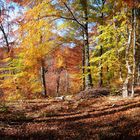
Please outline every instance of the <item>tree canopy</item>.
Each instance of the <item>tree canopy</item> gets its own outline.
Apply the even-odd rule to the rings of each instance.
[[[129,90],[131,90],[131,96],[134,96],[134,91],[135,87],[140,85],[140,46],[139,48],[140,40],[139,36],[140,22],[140,1],[122,0],[114,1],[116,0],[35,0],[31,1],[27,0],[24,1],[20,0],[8,0],[0,5],[0,23],[1,39],[3,42],[0,49],[0,55],[1,59],[0,64],[0,87],[4,93],[4,96],[9,98],[34,98],[42,95],[45,96],[56,96],[66,94],[73,94],[82,90],[86,90],[92,88],[101,88],[106,87],[114,91],[119,89],[124,97],[129,96]],[[18,15],[13,18],[12,12]]]

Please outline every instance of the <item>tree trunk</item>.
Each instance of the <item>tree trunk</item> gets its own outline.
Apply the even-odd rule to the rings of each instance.
[[[99,73],[99,87],[102,87],[103,85],[103,72],[102,59],[101,59],[99,63],[100,70]],[[100,58],[102,56],[103,52],[103,48],[104,47],[100,46]]]
[[[1,23],[0,27],[0,31],[1,30],[4,37],[4,39],[6,43],[7,48],[7,52],[10,52],[9,41],[8,40],[8,36],[7,36],[3,26]]]
[[[56,82],[57,82],[56,92],[57,96],[61,96],[59,95],[60,89],[60,79],[61,79],[60,75],[63,70],[63,67],[59,68],[57,70],[57,78]]]
[[[87,89],[92,87],[93,86],[92,83],[92,79],[90,67],[90,60],[89,45],[89,38],[88,23],[88,0],[81,0],[79,1],[82,6],[83,14],[84,24],[83,24],[77,20],[77,19],[72,11],[65,2],[63,2],[66,8],[70,13],[73,18],[71,19],[78,23],[80,25],[84,32],[84,38],[85,54],[85,71],[84,69],[85,75],[85,88]]]
[[[138,26],[137,31],[137,35],[138,33],[137,38],[137,42],[138,42],[136,54],[137,70],[137,85],[140,86],[140,22],[137,22],[138,25],[137,28]],[[140,9],[138,10],[137,8],[137,17],[140,17]],[[137,19],[137,21],[138,21],[138,20]]]
[[[82,90],[85,90],[85,46],[84,45],[86,44],[82,43],[84,44],[82,50],[82,76],[83,74],[82,79]],[[83,41],[84,39],[84,32],[83,34]]]
[[[84,39],[85,53],[85,68],[86,66],[85,71],[85,75],[86,73],[85,80],[85,88],[87,89],[92,87],[93,86],[92,83],[92,79],[90,65],[90,60],[89,45],[89,39],[88,24],[88,5],[87,0],[86,0],[82,3],[84,3],[83,8],[84,8],[84,12],[85,24]]]
[[[109,73],[110,71],[108,65],[107,66],[107,86],[110,86],[110,78]]]
[[[120,64],[119,74],[119,78],[121,82],[123,82],[122,69],[121,65]]]
[[[102,87],[103,85],[103,72],[102,59],[101,59],[99,63],[100,70],[99,73],[99,87]],[[102,57],[103,53],[103,46],[100,46],[100,57]],[[104,16],[102,12],[101,15],[102,24],[101,22],[102,26],[103,24]],[[102,35],[102,32],[101,33]]]
[[[69,75],[67,69],[66,71],[66,75],[65,73],[66,79],[66,85],[65,92],[68,93],[69,93]]]
[[[58,73],[57,77],[57,81],[55,82],[57,82],[56,93],[57,95],[55,96],[59,97],[60,95],[59,96],[60,83],[60,73],[58,71],[57,75]]]
[[[42,93],[43,96],[47,96],[46,84],[45,73],[46,73],[44,65],[44,61],[42,61],[41,70],[41,74],[42,88],[43,88]]]
[[[132,75],[132,86],[131,97],[135,96],[134,95],[134,90],[135,82],[135,78],[136,64],[136,58],[135,60],[136,56],[136,10],[135,7],[132,11],[133,26],[133,62]]]
[[[122,96],[125,97],[123,98],[128,97],[128,87],[129,81],[131,77],[132,71],[131,73],[131,69],[129,63],[129,50],[130,48],[132,35],[132,31],[130,29],[129,31],[128,44],[127,44],[125,57],[127,72],[127,76],[124,82],[122,90]]]

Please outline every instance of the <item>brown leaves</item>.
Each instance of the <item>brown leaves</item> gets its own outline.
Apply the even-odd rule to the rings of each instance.
[[[118,100],[112,101],[107,97],[105,98],[100,98],[96,99],[84,100],[78,102],[73,100],[73,102],[69,103],[65,101],[63,102],[59,102],[52,100],[28,100],[20,102],[21,101],[13,102],[6,102],[6,106],[0,106],[0,109],[7,107],[10,112],[6,113],[0,113],[0,137],[10,139],[12,136],[17,138],[28,139],[26,138],[35,139],[50,139],[50,136],[56,139],[77,139],[77,137],[81,139],[97,139],[101,138],[108,139],[122,139],[122,135],[124,139],[132,138],[137,139],[140,133],[139,128],[139,116],[140,110],[134,106],[132,108],[128,108],[135,104],[139,104],[139,97],[133,99],[123,100]],[[115,106],[111,105],[115,104]]]

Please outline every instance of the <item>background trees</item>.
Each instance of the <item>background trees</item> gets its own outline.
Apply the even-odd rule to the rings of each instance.
[[[19,26],[18,31],[18,47],[13,49],[14,54],[12,58],[9,56],[6,62],[7,67],[10,71],[10,75],[2,81],[3,89],[7,91],[10,89],[18,93],[30,94],[31,93],[41,93],[46,96],[50,93],[50,89],[49,85],[52,80],[53,95],[59,95],[64,93],[75,93],[81,90],[88,89],[92,87],[108,87],[112,89],[121,88],[124,97],[128,96],[128,89],[131,89],[131,96],[134,96],[134,87],[139,84],[139,57],[140,59],[139,50],[139,36],[138,38],[139,30],[139,1],[137,0],[132,2],[128,0],[121,0],[117,1],[111,0],[82,0],[78,1],[72,0],[41,0],[27,1],[14,0],[14,2],[19,4],[25,8],[22,18],[18,19]],[[2,19],[0,28],[4,37],[8,51],[9,51],[9,42],[13,36],[6,31],[5,30],[3,25],[7,18],[6,14],[1,10],[1,19]]]

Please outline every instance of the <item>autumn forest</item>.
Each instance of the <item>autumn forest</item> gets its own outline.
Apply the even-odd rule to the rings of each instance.
[[[57,140],[55,139],[86,140],[90,139],[97,140],[133,140],[140,139],[140,125],[138,125],[140,121],[140,57],[140,0],[0,0],[0,102],[0,140],[19,139],[28,139]],[[129,125],[131,127],[125,128]]]

